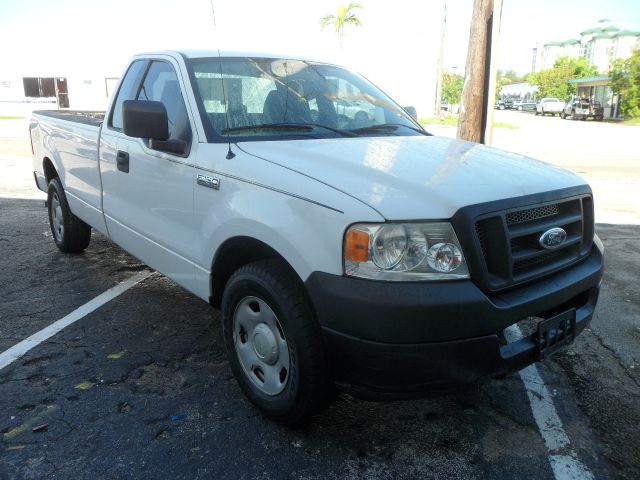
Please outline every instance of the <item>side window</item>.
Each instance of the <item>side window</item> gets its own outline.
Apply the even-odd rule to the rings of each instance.
[[[146,76],[137,98],[139,100],[145,100],[158,101],[163,103],[167,111],[169,127],[170,140],[175,139],[190,143],[191,139],[191,131],[190,122],[174,68],[168,63],[160,61],[153,61]]]
[[[136,94],[139,83],[144,72],[144,68],[146,64],[146,60],[137,60],[132,63],[127,71],[119,89],[110,119],[109,126],[118,129],[122,129],[123,125],[122,120],[122,103],[126,100],[134,99]]]

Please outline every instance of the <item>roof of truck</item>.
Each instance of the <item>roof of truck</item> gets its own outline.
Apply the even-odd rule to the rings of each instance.
[[[335,63],[328,60],[308,55],[285,54],[281,53],[258,51],[244,51],[221,49],[185,49],[181,50],[157,51],[143,52],[135,56],[143,56],[163,54],[166,55],[181,55],[191,59],[195,58],[228,57],[241,57],[288,59],[314,61],[326,63]]]

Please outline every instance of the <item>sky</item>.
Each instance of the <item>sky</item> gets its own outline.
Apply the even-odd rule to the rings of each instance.
[[[213,0],[216,22],[214,26],[210,0],[1,0],[0,5],[0,77],[69,75],[73,72],[119,77],[133,53],[152,50],[190,48],[213,48],[298,54],[345,64],[359,71],[379,85],[402,103],[411,100],[406,92],[410,89],[416,97],[433,89],[445,1],[447,5],[444,69],[460,73],[464,72],[473,0],[359,0],[364,8],[357,13],[364,25],[349,30],[341,50],[334,33],[320,30],[319,17],[333,12],[341,0]],[[580,31],[597,25],[597,20],[607,18],[617,27],[640,30],[640,0],[503,0],[502,26],[498,54],[498,66],[525,74],[531,67],[532,48],[538,43],[577,37]]]

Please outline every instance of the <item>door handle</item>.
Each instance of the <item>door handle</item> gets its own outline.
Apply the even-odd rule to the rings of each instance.
[[[116,155],[117,169],[125,173],[129,173],[129,153],[127,152],[122,151],[118,150]]]

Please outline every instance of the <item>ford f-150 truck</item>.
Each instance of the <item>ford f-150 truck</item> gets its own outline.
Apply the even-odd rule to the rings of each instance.
[[[336,390],[374,399],[416,396],[521,369],[572,341],[592,319],[603,269],[602,244],[594,233],[593,197],[590,187],[575,174],[516,154],[465,141],[432,136],[390,98],[358,74],[330,63],[262,54],[188,51],[149,53],[132,58],[105,112],[34,112],[31,122],[35,182],[48,195],[47,208],[54,242],[62,252],[80,252],[88,247],[93,229],[220,310],[221,331],[231,368],[245,394],[266,415],[285,424],[299,421],[327,406]],[[503,330],[533,316],[537,326],[517,341],[507,341]]]
[[[536,106],[536,115],[540,114],[544,116],[547,114],[551,114],[552,117],[557,114],[560,115],[564,108],[564,103],[557,98],[542,98]]]

